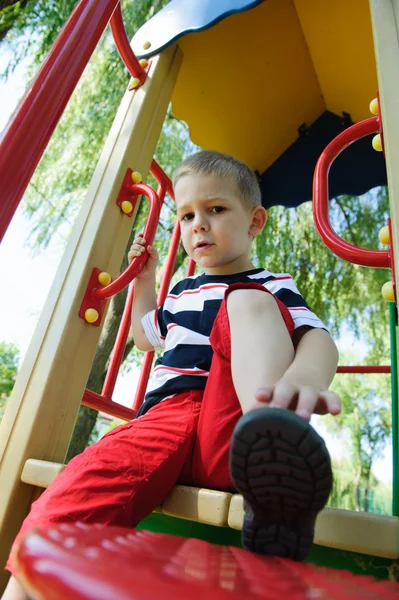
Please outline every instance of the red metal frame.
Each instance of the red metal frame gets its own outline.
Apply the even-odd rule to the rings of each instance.
[[[85,320],[85,313],[88,308],[92,308],[96,310],[99,315],[97,320],[90,325],[100,326],[105,307],[105,300],[122,291],[134,279],[144,266],[148,258],[148,253],[143,253],[142,255],[134,259],[131,263],[119,277],[104,287],[100,285],[97,278],[101,270],[95,267],[93,270],[78,314],[81,318]],[[150,202],[150,208],[149,217],[146,223],[143,234],[149,245],[153,243],[159,219],[161,204],[160,200],[156,192],[149,186],[145,184],[132,184],[130,187],[130,193],[133,197],[141,194],[147,196]]]
[[[180,226],[178,221],[176,221],[172,236],[164,272],[162,278],[160,290],[157,302],[159,307],[164,302],[168,292],[176,259],[176,257],[180,241]],[[133,404],[133,410],[138,410],[143,402],[146,389],[154,356],[154,351],[145,353],[145,354]]]
[[[329,218],[329,195],[328,176],[331,165],[340,153],[353,142],[374,132],[379,129],[379,117],[373,117],[350,127],[337,136],[326,148],[321,155],[317,163],[314,176],[313,191],[313,205],[314,219],[318,232],[326,246],[338,256],[350,262],[364,266],[386,268],[391,268],[389,252],[359,248],[341,239],[332,229]]]
[[[122,274],[116,279],[106,286],[96,289],[93,294],[96,299],[106,299],[122,291],[140,272],[147,261],[148,257],[148,253],[143,253],[142,255],[134,259]],[[133,196],[141,194],[148,197],[150,204],[150,213],[144,229],[143,235],[148,245],[152,245],[154,240],[158,224],[161,207],[161,202],[157,193],[149,186],[145,184],[133,184],[130,189]]]
[[[133,410],[124,407],[112,401],[112,397],[125,349],[131,323],[131,313],[134,295],[134,286],[130,287],[124,310],[108,368],[101,395],[86,390],[82,402],[86,405],[118,417],[130,419],[134,418],[140,405],[143,401],[151,368],[154,353],[150,352],[145,354],[139,382],[140,396],[136,392],[136,398],[134,403]],[[159,303],[163,302],[168,290],[180,241],[180,228],[178,222],[174,230],[160,291]],[[174,200],[172,184],[169,178],[154,159],[151,165],[150,171],[160,184],[157,191],[159,206],[161,207],[167,192]],[[137,397],[142,398],[137,406]],[[146,229],[143,235],[147,240]],[[121,409],[123,413],[126,416],[122,416]]]
[[[139,79],[141,86],[146,79],[149,66],[149,63],[145,69],[140,65],[138,60],[132,50],[125,29],[120,4],[118,3],[110,21],[110,26],[113,36],[115,44],[121,57],[127,68],[132,76]]]
[[[133,169],[128,168],[121,186],[116,202],[116,203],[121,209],[123,201],[130,201],[132,205],[132,210],[128,213],[123,213],[129,217],[133,216],[137,201],[139,197],[138,195],[133,196],[131,192],[132,181],[132,177]]]
[[[337,373],[358,373],[362,374],[371,373],[381,373],[388,374],[391,372],[391,368],[389,365],[377,366],[366,365],[364,366],[337,366]]]
[[[88,407],[105,413],[109,415],[126,421],[131,420],[136,417],[136,412],[131,409],[113,401],[109,398],[105,398],[101,395],[86,389],[82,399],[82,404]]]

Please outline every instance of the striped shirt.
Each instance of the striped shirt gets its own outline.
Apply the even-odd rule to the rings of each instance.
[[[209,340],[212,327],[228,286],[235,283],[248,283],[255,282],[261,284],[286,305],[293,319],[295,328],[306,326],[326,329],[325,325],[310,309],[296,287],[290,274],[275,274],[263,269],[255,269],[241,273],[229,275],[209,275],[203,274],[186,278],[178,283],[171,289],[162,306],[144,316],[142,322],[146,336],[154,348],[164,350],[162,357],[157,360],[149,381],[145,401],[138,414],[143,414],[161,401],[184,391],[196,389],[204,389],[209,373],[213,353]]]

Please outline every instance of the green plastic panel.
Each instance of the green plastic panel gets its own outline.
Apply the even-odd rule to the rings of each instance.
[[[308,561],[320,566],[324,566],[352,572],[358,574],[369,575],[381,579],[399,580],[399,563],[392,560],[318,546],[314,544]],[[157,513],[153,513],[141,522],[137,528],[184,537],[191,537],[208,541],[215,544],[241,547],[241,532],[225,527],[218,527],[177,518]]]

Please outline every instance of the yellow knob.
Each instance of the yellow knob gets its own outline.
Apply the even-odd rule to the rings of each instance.
[[[388,245],[390,244],[389,227],[387,226],[385,226],[381,228],[379,232],[379,239],[382,244]]]
[[[369,107],[369,109],[372,114],[376,116],[380,115],[379,114],[379,105],[378,100],[379,99],[375,98],[370,102]]]
[[[381,292],[384,299],[389,302],[394,302],[395,300],[394,290],[392,281],[387,281],[382,287]]]
[[[142,182],[142,176],[140,172],[134,171],[133,171],[131,175],[132,180],[134,184],[138,184]]]
[[[140,83],[140,79],[136,78],[132,78],[129,85],[129,90],[135,89],[135,88],[139,87]]]
[[[106,272],[101,272],[98,276],[98,282],[103,286],[108,285],[111,281],[112,279],[110,274]]]
[[[375,150],[381,152],[382,150],[382,143],[381,136],[382,135],[378,134],[374,136],[372,140],[372,145],[374,149]]]
[[[85,320],[89,323],[94,323],[98,320],[99,316],[99,315],[98,311],[92,308],[90,308],[85,311]]]
[[[143,48],[146,49],[147,49],[151,46],[151,42],[149,41],[145,41],[143,44]]]
[[[139,60],[139,63],[142,68],[145,68],[148,64],[148,60],[143,58]]]
[[[131,202],[129,201],[123,201],[121,204],[121,208],[124,213],[127,214],[131,213],[132,209],[133,211],[133,206]]]

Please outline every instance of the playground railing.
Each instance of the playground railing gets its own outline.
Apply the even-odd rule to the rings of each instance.
[[[351,263],[372,267],[391,268],[390,252],[382,250],[370,250],[352,245],[338,236],[332,228],[329,218],[329,191],[328,176],[332,164],[341,152],[351,144],[361,138],[371,134],[379,130],[379,117],[374,117],[355,124],[346,129],[331,141],[322,153],[316,165],[313,183],[313,211],[315,224],[320,236],[327,247],[338,256]]]
[[[382,138],[381,116],[376,116],[353,125],[345,130],[330,142],[320,156],[315,169],[313,184],[313,211],[315,224],[320,236],[327,247],[338,256],[349,262],[363,266],[385,268],[392,268],[393,287],[396,288],[393,250],[391,245],[388,251],[364,249],[350,244],[338,236],[332,228],[329,218],[329,189],[328,176],[332,164],[339,154],[355,141],[379,130]],[[391,347],[391,367],[344,367],[338,368],[338,372],[364,373],[391,372],[392,408],[393,469],[393,505],[392,512],[393,516],[399,516],[399,406],[396,335],[397,313],[395,303],[390,302],[389,311]],[[390,239],[392,239],[391,225],[389,220]]]

